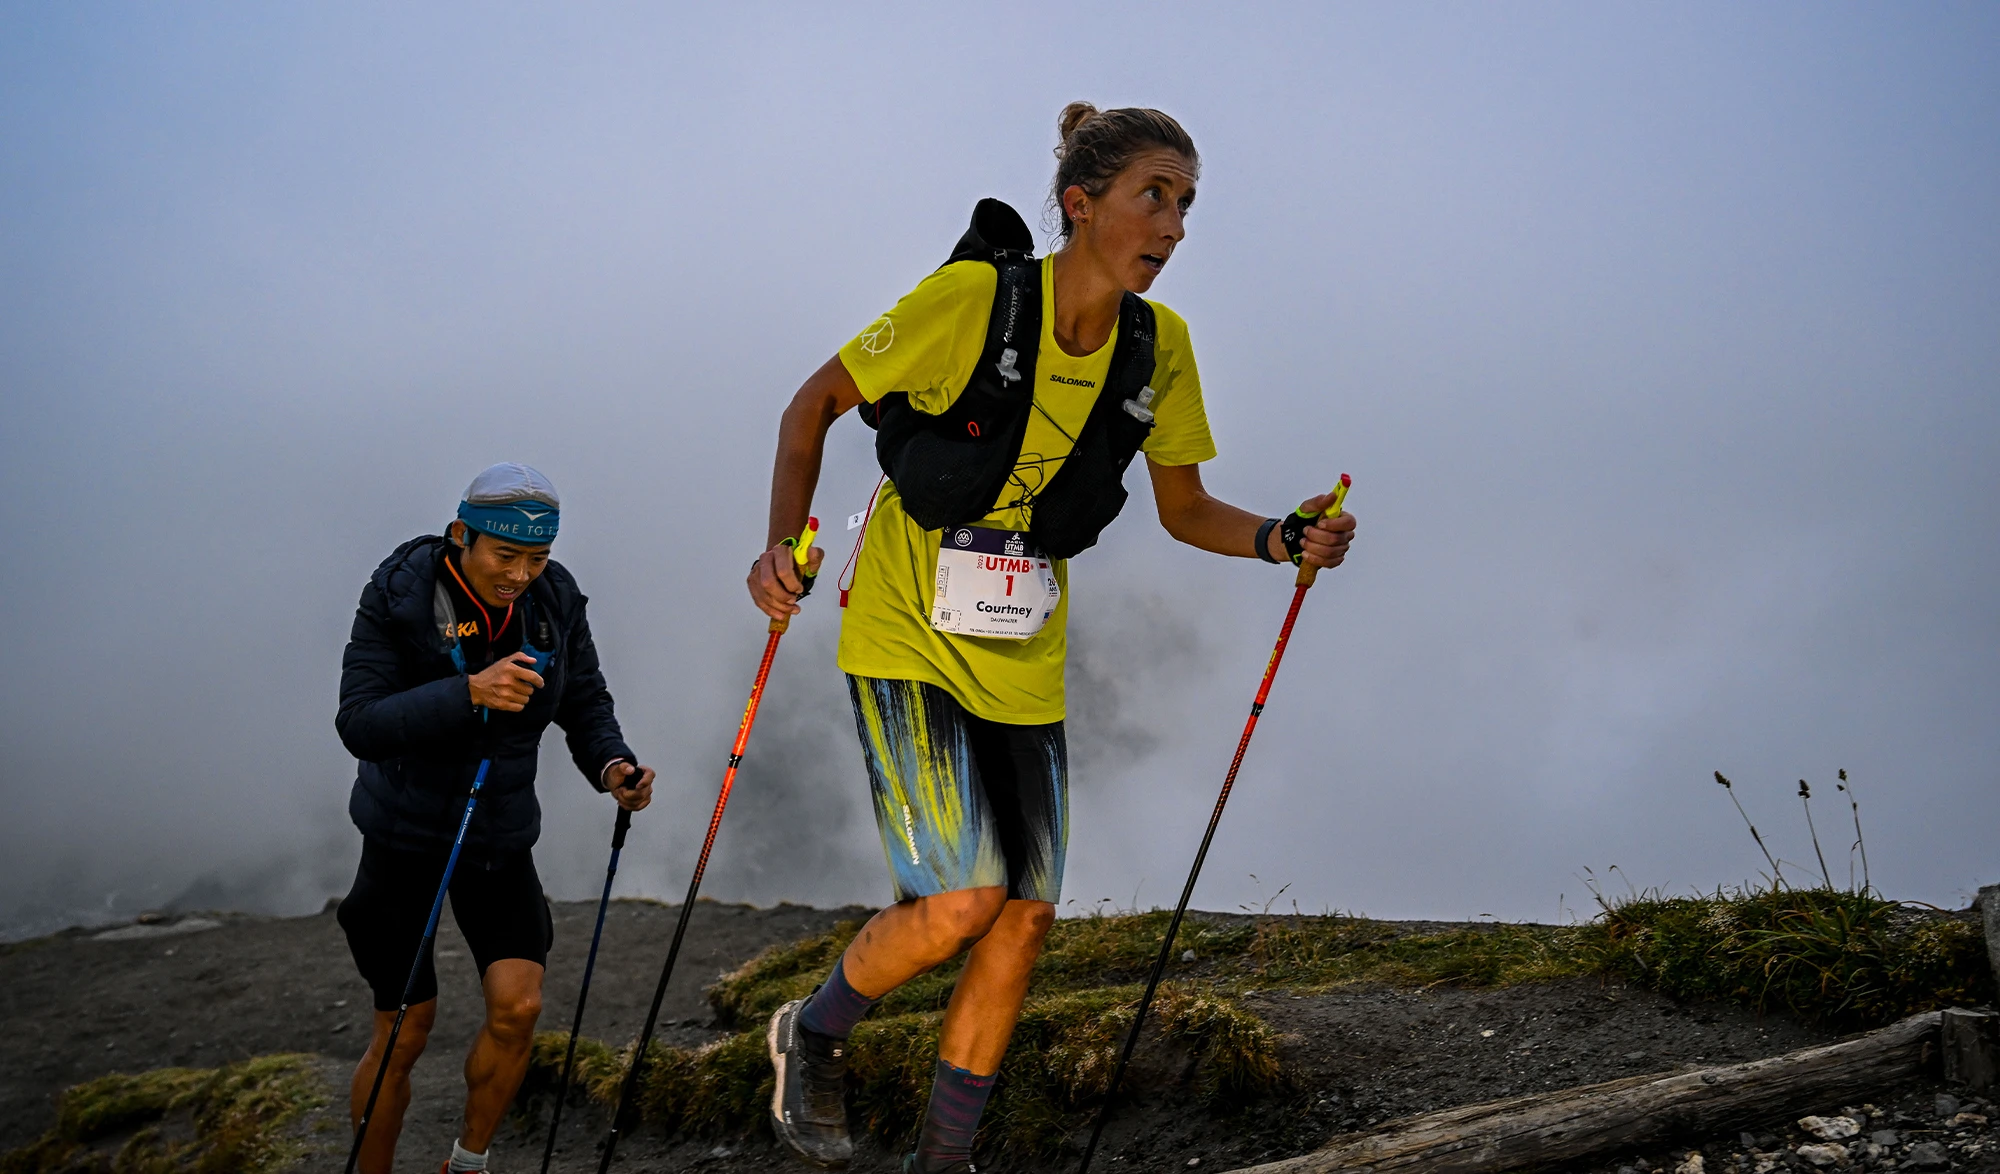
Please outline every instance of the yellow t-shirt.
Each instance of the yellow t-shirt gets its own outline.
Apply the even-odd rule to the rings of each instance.
[[[849,674],[926,682],[942,687],[976,716],[1005,723],[1036,724],[1063,720],[1068,587],[1065,561],[1053,563],[1062,598],[1040,632],[1025,640],[958,635],[937,631],[928,621],[941,532],[923,530],[906,515],[892,483],[885,483],[866,532],[841,630],[837,663]],[[950,264],[932,274],[838,353],[868,403],[892,392],[907,392],[913,406],[932,415],[945,412],[967,384],[982,352],[998,275],[992,264],[972,261]],[[1096,401],[1117,341],[1116,334],[1090,356],[1069,356],[1055,343],[1052,258],[1041,260],[1042,322],[1034,399],[1015,472],[1032,491],[1058,470]],[[1169,308],[1152,302],[1157,321],[1153,408],[1157,418],[1142,451],[1162,465],[1192,465],[1215,457],[1186,323]],[[1021,488],[1009,484],[982,525],[1026,531],[1030,509],[1014,505]]]

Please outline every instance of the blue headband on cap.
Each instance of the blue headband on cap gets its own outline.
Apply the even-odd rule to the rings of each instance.
[[[522,501],[502,504],[461,502],[457,517],[474,531],[507,541],[530,545],[544,545],[552,543],[556,536],[559,522],[559,510],[554,506],[535,501]]]

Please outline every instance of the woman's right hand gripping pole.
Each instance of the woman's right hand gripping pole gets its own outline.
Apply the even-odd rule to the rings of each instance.
[[[748,584],[754,603],[776,622],[786,622],[801,611],[799,603],[810,591],[824,558],[824,549],[811,544],[817,529],[817,519],[810,519],[802,537],[785,539],[758,557],[748,577]],[[802,558],[800,546],[805,548]]]
[[[746,581],[753,604],[775,621],[787,621],[801,610],[797,602],[808,589],[807,580],[818,573],[825,552],[807,541],[808,553],[803,563],[796,556],[794,537],[807,517],[820,470],[826,434],[834,420],[863,401],[861,393],[837,354],[821,366],[798,390],[782,417],[773,472],[767,550],[755,560]]]

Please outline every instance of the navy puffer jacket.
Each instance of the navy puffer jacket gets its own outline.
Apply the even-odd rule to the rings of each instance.
[[[377,568],[362,594],[344,659],[336,727],[345,746],[360,762],[348,811],[364,835],[404,849],[438,848],[452,842],[480,758],[494,758],[466,839],[471,856],[495,863],[533,846],[540,833],[540,807],[534,790],[539,742],[551,721],[563,728],[575,765],[595,787],[607,762],[634,757],[622,737],[584,612],[587,600],[563,565],[551,560],[528,592],[531,632],[545,626],[551,638],[544,682],[521,713],[493,712],[484,723],[470,700],[467,678],[454,666],[435,617],[434,594],[448,540],[427,535],[404,543]]]

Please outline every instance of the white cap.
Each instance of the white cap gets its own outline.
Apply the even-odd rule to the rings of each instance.
[[[531,466],[512,462],[503,462],[489,467],[474,478],[462,498],[464,502],[476,505],[501,505],[524,501],[535,501],[559,508],[561,503],[555,488],[548,478]]]

